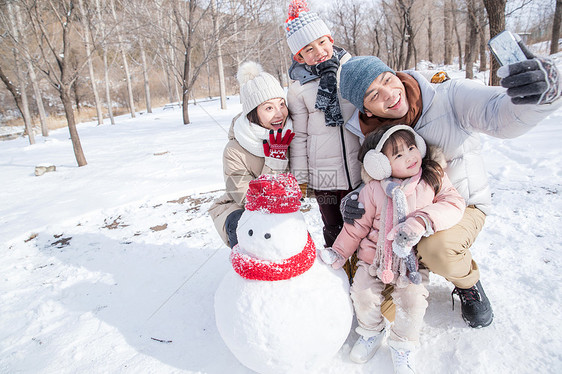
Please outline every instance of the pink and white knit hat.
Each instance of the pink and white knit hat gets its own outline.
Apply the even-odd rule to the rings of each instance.
[[[323,36],[330,36],[331,32],[325,23],[320,18],[317,13],[310,11],[305,0],[292,0],[289,6],[288,17],[285,23],[286,27],[286,36],[288,45],[292,53],[296,55],[308,44]]]

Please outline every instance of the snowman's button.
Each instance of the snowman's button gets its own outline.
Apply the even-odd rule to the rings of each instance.
[[[248,235],[251,236],[253,235],[253,230],[250,229],[248,232]]]
[[[271,238],[271,234],[269,233],[267,233],[263,236],[267,239]]]

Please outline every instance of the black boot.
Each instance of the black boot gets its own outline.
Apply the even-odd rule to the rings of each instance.
[[[485,327],[491,324],[493,317],[492,309],[489,301],[483,289],[480,280],[474,286],[468,289],[463,289],[455,287],[452,293],[452,298],[455,293],[460,297],[461,303],[461,308],[462,316],[465,321],[470,327],[475,328]],[[454,308],[454,298],[453,300],[453,310]]]

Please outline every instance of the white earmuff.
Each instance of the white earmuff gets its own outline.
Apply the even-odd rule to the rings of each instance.
[[[427,152],[426,145],[426,144],[422,137],[419,135],[412,130],[412,132],[414,132],[414,134],[416,145],[421,154],[422,160],[426,155],[426,150]]]
[[[382,180],[390,177],[392,172],[390,162],[386,156],[381,152],[384,144],[394,132],[401,130],[405,130],[410,132],[414,135],[416,146],[420,152],[422,158],[424,158],[427,150],[425,142],[422,137],[415,132],[412,128],[406,125],[394,125],[384,133],[375,148],[368,151],[365,155],[363,161],[363,165],[366,172],[375,180]]]
[[[382,152],[371,149],[366,153],[364,157],[363,164],[365,170],[373,179],[378,180],[382,180],[387,178],[391,176],[391,167],[390,162],[386,156]]]

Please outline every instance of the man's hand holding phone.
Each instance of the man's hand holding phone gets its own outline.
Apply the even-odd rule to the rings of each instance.
[[[507,89],[507,94],[511,97],[511,101],[515,104],[549,104],[555,101],[561,96],[560,82],[560,74],[555,64],[550,58],[538,57],[533,54],[520,39],[517,42],[517,46],[523,53],[527,59],[502,66],[498,70],[497,74],[501,79],[500,84]],[[490,45],[492,49],[492,41]]]

